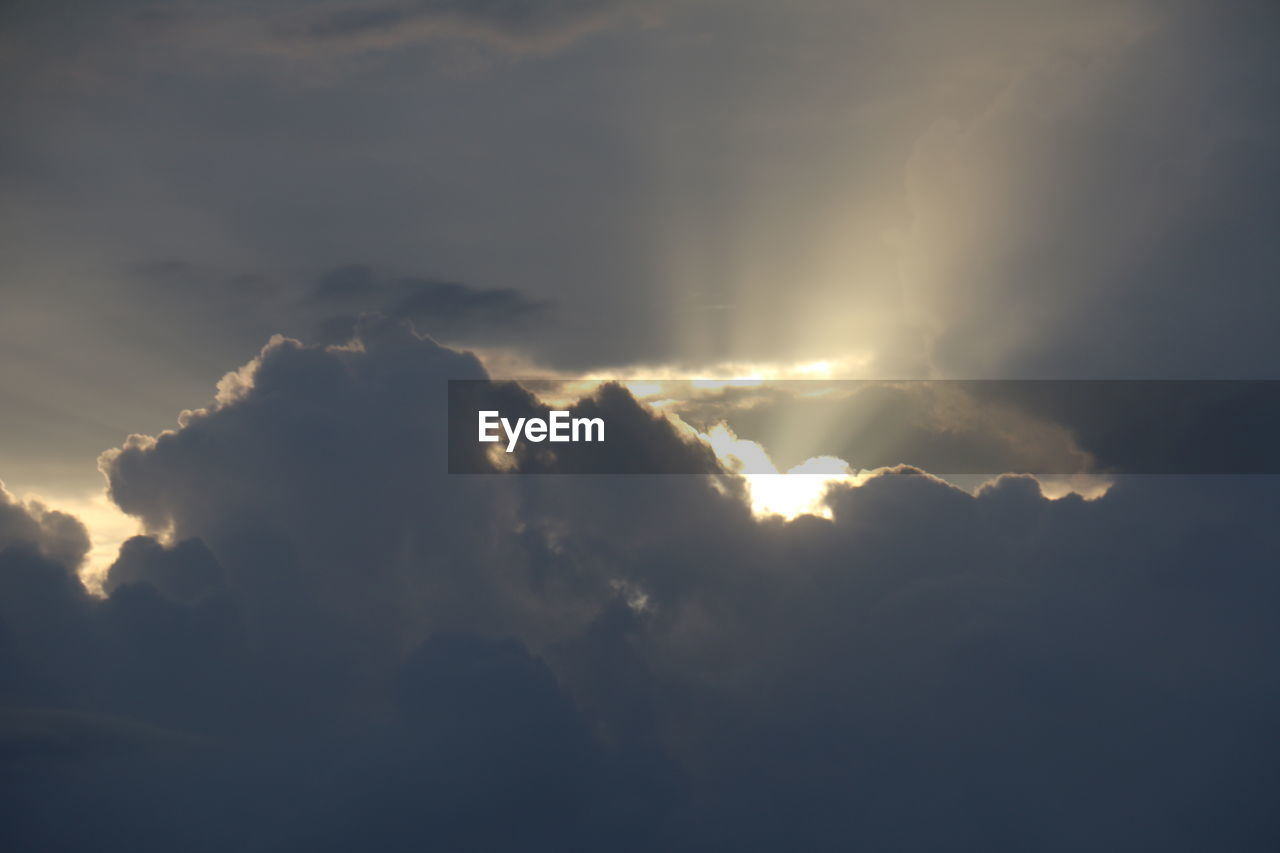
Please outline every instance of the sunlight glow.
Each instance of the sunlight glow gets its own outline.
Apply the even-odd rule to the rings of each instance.
[[[753,513],[758,517],[779,516],[788,520],[807,514],[830,519],[832,515],[825,499],[828,488],[835,483],[860,484],[866,475],[855,474],[844,460],[829,456],[811,458],[784,472],[779,471],[762,446],[757,442],[738,438],[727,425],[720,424],[700,436],[708,442],[726,468],[742,476],[746,483]]]
[[[79,575],[87,590],[96,595],[102,595],[102,585],[109,569],[118,556],[120,547],[125,540],[142,532],[141,522],[121,511],[103,490],[72,495],[48,496],[26,495],[25,499],[75,516],[85,527],[90,539],[90,548],[79,570]]]
[[[792,379],[845,379],[868,378],[868,370],[873,360],[873,353],[868,350],[860,350],[843,357],[804,362],[784,362],[766,361],[758,362],[730,361],[691,367],[667,365],[640,365],[587,374],[584,379],[600,381],[616,380],[625,383],[640,380],[646,386],[666,381],[689,381],[693,387],[712,390],[735,386],[755,386],[768,381]]]

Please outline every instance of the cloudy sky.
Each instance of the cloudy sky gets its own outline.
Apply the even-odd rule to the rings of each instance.
[[[1246,380],[1280,380],[1278,12],[1270,2],[888,2],[884,0],[365,0],[10,2],[0,13],[0,639],[0,836],[11,849],[412,850],[1265,850],[1278,846],[1280,479],[1272,440],[1280,396]],[[533,476],[448,475],[445,379],[535,379],[636,437],[625,461],[518,460]],[[1047,380],[1126,380],[1070,402],[1026,391]],[[1033,385],[827,385],[819,399],[807,381],[1034,380]],[[1152,380],[1209,380],[1213,411]],[[521,412],[546,407],[529,381],[501,392]],[[564,476],[582,470],[681,470],[681,477]]]

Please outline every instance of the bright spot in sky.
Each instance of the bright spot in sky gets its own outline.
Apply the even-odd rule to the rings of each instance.
[[[635,365],[592,373],[580,378],[586,382],[619,381],[631,388],[634,384],[633,393],[641,397],[663,393],[662,381],[681,381],[701,390],[717,390],[727,387],[755,387],[769,381],[803,379],[865,378],[873,359],[872,351],[861,350],[845,356],[806,362],[755,362],[731,361],[692,367],[664,365]],[[555,374],[535,368],[525,368],[522,374],[530,378],[557,378]],[[498,375],[503,365],[497,361],[490,371],[492,375]],[[582,388],[588,391],[590,386],[585,383]],[[489,361],[486,355],[483,359],[488,367]]]
[[[36,498],[52,509],[60,510],[76,517],[84,524],[90,539],[90,549],[80,569],[80,576],[87,589],[95,594],[100,593],[109,568],[118,556],[120,546],[127,539],[142,532],[140,522],[121,511],[102,489],[95,492],[53,497]]]
[[[859,484],[862,479],[843,460],[830,456],[814,457],[784,472],[780,472],[759,443],[737,437],[727,425],[721,424],[702,435],[728,469],[741,475],[746,483],[753,513],[758,517],[779,516],[788,520],[807,514],[830,519],[832,513],[824,500],[828,487],[835,483]]]

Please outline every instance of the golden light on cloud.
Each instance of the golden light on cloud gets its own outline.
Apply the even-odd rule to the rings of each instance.
[[[616,382],[625,388],[636,398],[655,408],[699,394],[708,394],[732,388],[761,388],[772,382],[789,380],[844,379],[868,378],[873,355],[868,349],[844,357],[798,362],[755,362],[733,361],[698,366],[664,365],[639,365],[569,376],[512,357],[501,351],[475,350],[476,354],[494,379],[509,377],[522,382],[546,404],[565,405],[590,394],[606,382]],[[822,389],[815,389],[808,394],[828,393]]]
[[[726,387],[745,386],[749,387],[769,381],[800,379],[843,379],[870,378],[868,372],[873,360],[873,353],[869,350],[860,350],[844,356],[805,361],[726,361],[694,366],[668,365],[637,365],[605,372],[588,373],[583,379],[600,381],[615,380],[626,383],[637,380],[655,382],[666,380],[685,381],[698,388],[714,390]]]
[[[1042,495],[1051,500],[1057,500],[1072,495],[1077,495],[1087,501],[1093,501],[1105,496],[1115,483],[1114,478],[1103,475],[1082,474],[1055,477],[1037,476]]]
[[[122,512],[108,496],[105,490],[56,497],[36,499],[50,507],[73,515],[86,527],[90,541],[90,548],[79,572],[82,581],[87,589],[94,594],[101,594],[108,570],[117,557],[122,543],[131,537],[143,532],[140,521]]]

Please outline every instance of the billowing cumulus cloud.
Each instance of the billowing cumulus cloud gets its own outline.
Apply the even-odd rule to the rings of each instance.
[[[38,504],[21,504],[0,487],[0,672],[0,683],[6,703],[24,700],[52,704],[65,699],[65,679],[85,672],[89,664],[78,655],[83,634],[82,620],[90,602],[74,572],[90,548],[85,528],[72,516],[47,510]],[[11,748],[21,749],[20,742]]]
[[[10,837],[144,849],[231,849],[252,842],[268,849],[771,849],[794,844],[816,849],[1253,849],[1278,833],[1267,794],[1276,757],[1267,735],[1280,704],[1274,661],[1280,540],[1271,524],[1280,496],[1270,478],[1124,478],[1099,500],[1045,499],[1033,478],[1007,477],[972,495],[913,469],[894,469],[828,495],[831,519],[755,520],[739,491],[705,477],[451,476],[444,473],[445,379],[483,377],[479,363],[390,322],[367,327],[355,345],[326,349],[273,340],[208,409],[184,414],[178,430],[131,442],[102,458],[115,500],[154,532],[126,543],[99,600],[86,595],[71,570],[85,546],[73,523],[8,503],[1,560],[7,673],[5,792],[18,807]],[[615,419],[652,418],[616,385],[596,402]]]
[[[20,502],[0,485],[0,547],[25,549],[41,557],[74,569],[80,564],[89,548],[89,542],[83,526],[73,517],[65,513],[49,509],[37,501]]]
[[[191,539],[183,541],[170,548],[164,547],[152,537],[135,535],[121,545],[119,557],[109,568],[103,587],[108,594],[125,585],[135,583],[147,583],[169,598],[179,601],[191,601],[199,598],[207,591],[217,586],[220,579],[220,566],[201,540]]]

